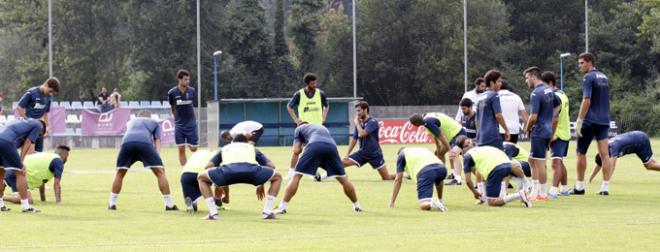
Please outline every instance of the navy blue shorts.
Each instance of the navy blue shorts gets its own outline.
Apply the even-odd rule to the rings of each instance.
[[[178,146],[188,145],[193,147],[197,147],[199,144],[199,139],[197,130],[197,126],[190,128],[186,128],[175,126],[175,144]]]
[[[582,154],[586,154],[591,143],[594,138],[598,141],[603,140],[608,138],[609,125],[603,125],[593,124],[589,122],[585,121],[583,124],[581,132],[583,137],[578,137],[577,144],[577,152]]]
[[[531,140],[531,147],[530,156],[532,159],[541,160],[545,160],[548,147],[550,140],[549,138],[544,138],[532,137]]]
[[[569,141],[559,140],[561,139],[557,139],[553,142],[552,142],[550,147],[551,151],[551,158],[554,159],[562,159],[567,156],[567,154],[569,147]]]
[[[6,170],[20,170],[23,166],[20,156],[18,152],[13,143],[4,140],[0,140],[0,156],[1,166]]]
[[[503,145],[503,141],[501,140],[495,140],[487,143],[483,143],[477,146],[489,146],[497,148],[501,150],[505,149],[504,148]]]
[[[426,201],[432,199],[433,195],[434,187],[440,184],[446,178],[447,172],[446,168],[441,164],[431,164],[421,169],[417,176],[417,193],[419,202]]]
[[[372,167],[374,169],[379,169],[383,167],[384,167],[385,163],[382,153],[382,152],[377,153],[373,154],[368,154],[361,150],[357,151],[358,152],[352,153],[349,157],[349,159],[355,163],[358,167],[362,167],[364,164],[369,163]]]
[[[18,192],[16,180],[16,177],[13,171],[13,170],[11,171],[7,171],[4,178],[5,184],[11,188],[12,192]]]
[[[295,168],[295,172],[305,175],[315,176],[318,168],[320,167],[326,171],[328,177],[341,176],[345,176],[345,171],[336,146],[330,143],[316,142],[307,146],[296,164]]]
[[[504,163],[495,167],[490,173],[486,181],[486,195],[488,199],[494,199],[499,198],[502,187],[502,183],[506,177],[510,175],[512,167],[510,163]]]
[[[259,129],[252,132],[251,131],[251,135],[250,140],[254,142],[256,146],[260,138],[263,134],[264,133],[264,129],[263,127]]]
[[[117,160],[116,165],[117,169],[129,169],[134,163],[138,161],[142,162],[145,168],[164,168],[163,163],[153,144],[144,143],[140,142],[128,142],[121,145],[120,151]]]
[[[38,152],[43,152],[44,144],[44,137],[42,136],[38,136],[34,144],[35,151]]]
[[[195,200],[202,196],[197,179],[198,173],[197,173],[186,172],[181,174],[181,176],[180,180],[182,188],[184,199],[187,197],[194,201]]]
[[[531,177],[531,168],[529,163],[525,161],[516,160],[520,163],[520,164],[525,176],[527,177]]]
[[[452,138],[449,143],[451,148],[455,147],[456,145],[456,140],[459,136],[463,135],[467,136],[467,134],[465,130],[465,129],[462,128],[457,134],[457,135]]]
[[[208,169],[208,175],[213,183],[219,186],[224,186],[241,183],[250,184],[256,186],[263,185],[271,179],[275,172],[273,169],[263,167],[257,164],[241,163],[236,163],[221,166],[216,168]]]

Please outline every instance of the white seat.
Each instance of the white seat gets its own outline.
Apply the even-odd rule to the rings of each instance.
[[[12,121],[16,119],[14,115],[8,115],[7,118],[6,122],[7,121],[8,122]]]
[[[159,121],[157,120],[160,120],[159,115],[157,114],[151,114],[150,117],[151,119]]]
[[[5,115],[0,115],[0,124],[3,124],[7,122],[7,119]]]
[[[80,123],[80,121],[77,115],[73,114],[69,114],[66,119],[66,123]]]

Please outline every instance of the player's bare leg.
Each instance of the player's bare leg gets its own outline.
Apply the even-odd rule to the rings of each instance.
[[[377,169],[376,169],[378,172],[382,180],[394,180],[396,176],[397,175],[393,173],[389,173],[389,172],[386,165],[384,165]]]
[[[211,188],[212,182],[208,174],[208,169],[206,171],[199,173],[197,178],[200,190],[201,193],[206,203],[209,210],[209,214],[203,219],[210,220],[216,220],[218,215],[218,211],[213,197],[213,192]]]
[[[174,204],[170,194],[170,189],[168,181],[165,173],[165,169],[162,167],[158,168],[154,167],[151,168],[153,174],[157,177],[158,185],[159,189],[163,196],[164,202],[166,207],[166,211],[176,211],[179,209]]]
[[[353,208],[355,212],[360,212],[362,211],[357,198],[355,190],[351,182],[349,181],[347,176],[340,176],[336,177],[337,181],[342,185],[345,195],[350,199],[353,204]]]
[[[599,194],[604,195],[609,195],[609,181],[612,174],[612,162],[602,162],[603,182],[602,180],[601,188]],[[602,160],[610,160],[609,153],[608,143],[608,139],[598,140],[598,151]]]
[[[186,164],[187,160],[185,150],[185,145],[181,145],[179,146],[178,147],[178,153],[180,165],[183,166]]]
[[[660,171],[660,162],[657,161],[653,159],[652,158],[649,162],[644,165],[646,169],[656,171]]]

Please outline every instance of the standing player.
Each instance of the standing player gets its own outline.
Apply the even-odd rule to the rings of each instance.
[[[423,116],[419,114],[414,114],[408,119],[412,124],[418,127],[423,125],[426,129],[426,131],[433,139],[436,146],[436,153],[441,160],[445,161],[445,153],[449,152],[450,162],[453,169],[453,178],[447,185],[461,185],[461,165],[458,157],[460,154],[460,148],[456,148],[455,143],[457,137],[461,135],[466,135],[465,131],[462,129],[462,125],[443,113],[427,113]]]
[[[361,168],[364,164],[369,163],[373,169],[377,170],[383,181],[384,180],[393,180],[396,175],[389,173],[384,160],[382,151],[379,142],[379,128],[378,121],[369,115],[369,104],[365,101],[360,101],[355,106],[356,117],[354,122],[356,127],[349,144],[346,156],[343,158],[342,163],[345,168],[354,165]],[[358,139],[360,143],[359,149],[357,152],[350,154],[355,146]]]
[[[218,215],[214,198],[212,197],[211,184],[224,187],[233,184],[243,183],[250,184],[258,187],[256,192],[258,200],[264,199],[264,184],[270,181],[270,186],[262,214],[262,219],[275,219],[275,215],[272,211],[274,201],[279,191],[282,178],[280,174],[270,167],[263,167],[258,164],[257,159],[257,152],[254,146],[248,143],[248,138],[244,135],[240,134],[235,137],[233,142],[223,147],[219,158],[221,166],[201,172],[198,177],[199,188],[209,208],[209,213],[205,219],[208,220],[216,220]]]
[[[186,164],[186,155],[185,151],[186,145],[189,146],[191,152],[196,152],[199,142],[196,119],[194,111],[194,102],[196,98],[195,89],[189,86],[190,80],[190,75],[188,71],[184,70],[179,70],[177,73],[177,85],[168,91],[168,100],[171,106],[171,111],[175,119],[175,142],[178,147],[179,159],[181,167]]]
[[[552,122],[557,122],[555,133],[551,141],[550,145],[552,164],[552,168],[554,172],[552,186],[548,195],[552,198],[558,197],[558,192],[561,192],[561,195],[568,196],[570,193],[567,184],[567,171],[562,159],[567,156],[571,136],[570,129],[569,106],[569,101],[567,95],[561,90],[556,87],[556,79],[554,73],[547,71],[541,74],[541,78],[544,83],[548,84],[550,88],[554,90],[554,94],[559,100],[561,105],[559,110],[558,119]]]
[[[44,137],[48,135],[48,131],[50,127],[48,115],[52,99],[52,94],[59,92],[60,87],[60,83],[58,79],[54,77],[49,77],[42,85],[30,88],[20,99],[17,106],[16,111],[19,117],[27,118],[40,119],[44,121],[46,125]],[[38,152],[42,152],[44,147],[43,144],[43,136],[39,136],[34,145],[34,149]]]
[[[526,135],[531,136],[531,149],[530,162],[532,170],[533,185],[532,189],[531,198],[539,200],[548,200],[547,191],[547,182],[546,159],[547,149],[554,134],[556,125],[556,119],[555,115],[557,115],[560,103],[554,94],[553,90],[547,85],[541,81],[541,72],[539,68],[534,66],[526,69],[523,73],[529,88],[535,88],[530,95],[531,109],[531,114],[526,125],[525,130]],[[555,176],[561,176],[561,171],[557,170]]]
[[[6,170],[13,170],[16,180],[16,188],[19,193],[21,206],[23,213],[35,213],[40,211],[31,207],[29,202],[26,179],[25,175],[27,167],[22,163],[26,155],[39,136],[44,136],[46,129],[46,123],[42,120],[37,120],[31,119],[20,119],[9,122],[0,128],[0,158],[2,161],[0,168],[0,177],[4,178]],[[10,209],[5,206],[2,198],[4,190],[4,183],[0,183],[0,211],[9,211]],[[17,147],[21,149],[20,156],[16,149]]]
[[[138,161],[142,162],[144,167],[150,169],[157,178],[158,182],[158,186],[163,196],[166,211],[178,211],[177,207],[173,202],[171,197],[170,190],[163,163],[159,155],[161,144],[160,146],[161,129],[158,122],[150,118],[150,113],[146,111],[141,111],[135,119],[130,120],[127,124],[127,129],[124,135],[119,153],[117,159],[117,168],[110,196],[108,210],[116,210],[117,199],[122,187],[123,179],[131,165]]]
[[[419,147],[405,147],[398,150],[397,165],[397,174],[393,186],[393,190],[390,202],[388,207],[393,208],[403,181],[404,171],[408,173],[417,185],[417,192],[420,209],[425,210],[437,209],[442,212],[448,211],[444,205],[442,200],[443,190],[443,181],[446,177],[447,171],[442,162],[432,153],[428,149]],[[434,184],[437,191],[438,197],[437,201],[433,201],[433,190]]]
[[[462,95],[461,101],[465,100],[463,99],[468,99],[472,101],[474,106],[480,99],[482,93],[485,92],[486,88],[486,84],[484,79],[480,77],[477,77],[473,83],[474,87],[474,89],[467,92]],[[455,121],[460,121],[463,116],[465,116],[465,114],[461,107],[464,106],[459,103],[459,109],[455,117]],[[476,108],[472,106],[472,110],[476,110]]]
[[[463,115],[460,120],[462,126],[465,131],[468,138],[475,139],[476,137],[475,113],[473,109],[473,101],[467,98],[463,98],[460,103],[460,108]]]
[[[511,175],[521,178],[524,182],[526,179],[524,173],[520,167],[518,162],[512,162],[502,150],[489,146],[484,146],[474,147],[471,139],[461,135],[457,141],[457,145],[463,149],[464,157],[464,171],[466,179],[466,184],[474,195],[475,199],[481,199],[482,195],[475,188],[470,175],[472,173],[485,179],[485,189],[487,202],[489,206],[502,206],[509,202],[520,199],[527,208],[532,207],[531,201],[526,197],[525,186],[516,193],[507,195],[505,192],[506,188],[505,184]]]
[[[305,150],[299,161],[295,165],[295,173],[289,182],[286,189],[284,197],[278,208],[276,209],[276,213],[281,214],[286,213],[288,204],[297,191],[302,175],[315,176],[318,166],[326,170],[328,177],[336,177],[337,181],[341,184],[347,197],[352,201],[354,212],[362,212],[353,186],[346,174],[334,140],[327,129],[323,126],[318,124],[308,124],[304,122],[295,129],[294,136],[293,151],[294,155],[299,155],[302,151],[302,146],[306,145]]]
[[[608,145],[607,141],[610,121],[609,108],[609,86],[607,76],[595,68],[594,56],[590,53],[583,53],[578,56],[578,63],[581,71],[585,73],[583,80],[583,97],[575,127],[576,134],[578,135],[577,148],[577,179],[573,194],[582,195],[585,193],[584,177],[586,169],[586,154],[590,144],[594,137],[597,141],[598,149],[598,153],[602,159],[609,160]],[[602,195],[609,195],[608,189],[609,179],[611,175],[611,166],[610,162],[603,162],[603,179],[599,194]]]
[[[502,150],[503,148],[503,140],[509,140],[511,135],[503,117],[500,102],[500,96],[498,93],[502,84],[502,76],[500,72],[496,70],[491,70],[486,73],[484,78],[487,86],[484,96],[477,104],[477,117],[476,121],[477,127],[477,146],[492,146]],[[501,138],[499,132],[498,123],[504,130],[504,139]]]
[[[311,73],[306,73],[303,78],[305,87],[295,92],[287,105],[287,110],[296,125],[299,126],[303,121],[311,124],[323,124],[325,121],[330,108],[325,94],[322,90],[317,88],[317,77]],[[294,172],[294,166],[298,159],[298,155],[293,154],[291,158],[292,165],[287,177],[289,179],[291,178]]]
[[[511,89],[507,83],[503,83],[501,90],[498,92],[500,96],[500,100],[502,111],[503,116],[505,120],[507,127],[510,131],[510,138],[509,142],[516,143],[518,142],[519,134],[522,128],[521,121],[526,122],[528,117],[525,107],[520,97],[515,93],[510,90]],[[500,127],[500,134],[504,139],[504,129]]]
[[[27,184],[27,189],[39,189],[40,197],[41,201],[46,201],[45,194],[45,185],[49,180],[54,178],[53,184],[55,199],[55,203],[61,203],[61,180],[65,164],[68,158],[70,148],[64,145],[60,145],[55,148],[55,153],[45,153],[41,152],[27,155],[24,162],[26,167],[28,167],[26,176],[25,177]],[[16,176],[12,170],[4,176],[5,184],[11,187],[13,192],[18,192]],[[13,195],[7,195],[2,198],[13,203],[20,203],[20,197]],[[31,204],[33,200],[31,194],[28,190],[28,200]]]
[[[631,131],[617,136],[609,140],[610,164],[613,172],[616,166],[617,159],[628,154],[636,154],[640,159],[647,170],[660,171],[660,162],[653,159],[653,154],[649,138],[644,132],[638,131]],[[591,182],[596,175],[601,170],[603,163],[600,154],[597,154],[595,160],[596,166],[594,169],[589,181]]]
[[[221,136],[226,142],[231,142],[234,136],[241,134],[246,133],[249,139],[249,143],[250,143],[256,146],[260,138],[264,132],[264,128],[262,124],[258,122],[249,120],[247,121],[243,121],[238,123],[232,127],[230,131],[222,131]]]

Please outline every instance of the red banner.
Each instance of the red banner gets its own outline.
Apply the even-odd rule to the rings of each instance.
[[[424,127],[417,127],[413,125],[407,120],[384,120],[379,122],[379,142],[382,144],[420,144],[433,143],[433,139],[427,135],[425,131]]]

